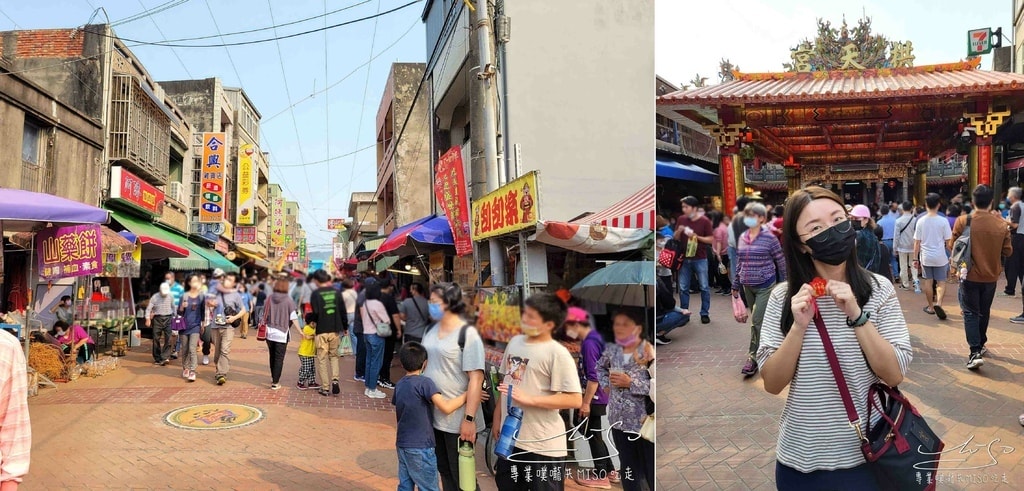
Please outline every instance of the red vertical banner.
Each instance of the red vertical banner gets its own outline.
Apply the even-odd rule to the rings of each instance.
[[[434,189],[435,196],[444,210],[453,233],[457,256],[471,255],[473,249],[470,226],[469,203],[460,146],[454,146],[439,158],[436,170]]]
[[[734,156],[729,154],[723,154],[720,158],[720,177],[723,193],[723,212],[730,214],[736,205],[737,196],[736,193],[735,179]]]
[[[992,185],[992,169],[993,165],[992,158],[993,153],[991,144],[979,144],[977,148],[977,162],[978,170],[977,174],[978,184]]]

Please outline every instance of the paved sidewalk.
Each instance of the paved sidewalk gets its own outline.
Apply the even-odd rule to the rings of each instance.
[[[371,400],[363,396],[363,385],[352,380],[354,357],[342,359],[342,394],[326,398],[313,391],[301,391],[294,387],[298,371],[297,342],[290,343],[280,390],[271,391],[266,345],[251,338],[244,340],[236,338],[232,352],[232,368],[226,386],[215,386],[213,365],[199,367],[199,379],[191,384],[182,380],[180,364],[154,368],[148,339],[122,359],[122,367],[98,378],[82,378],[54,389],[42,389],[37,397],[29,398],[34,437],[31,470],[23,490],[76,489],[295,489],[394,490],[397,486],[397,458],[395,452],[395,417],[389,399]],[[227,403],[253,405],[265,413],[263,420],[249,426],[215,431],[177,429],[164,423],[166,413],[190,404]],[[481,446],[478,450],[478,478],[483,491],[496,489],[483,463]],[[398,366],[391,373],[396,380],[404,373]],[[570,483],[566,489],[585,489]]]
[[[744,380],[740,373],[749,339],[749,325],[739,325],[733,320],[728,296],[712,296],[712,324],[693,323],[672,333],[673,344],[658,348],[659,401],[658,454],[658,488],[666,490],[712,489],[761,490],[774,489],[775,449],[778,423],[785,401],[785,392],[777,397],[765,392],[759,376]],[[1021,298],[995,298],[989,332],[991,354],[977,373],[963,368],[968,353],[955,288],[946,293],[945,309],[950,316],[945,322],[923,312],[924,296],[901,291],[899,295],[916,353],[906,380],[901,386],[947,445],[941,467],[939,489],[978,490],[988,489],[1015,490],[1024,488],[1024,430],[1016,420],[1024,410],[1024,325],[1013,325],[1006,320],[1021,312]],[[691,298],[691,308],[699,308],[699,298]]]

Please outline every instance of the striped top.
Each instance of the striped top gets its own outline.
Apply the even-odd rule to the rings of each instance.
[[[752,242],[748,231],[743,232],[738,242],[736,275],[738,284],[750,287],[770,286],[777,281],[785,281],[786,263],[779,240],[765,228],[763,227]]]
[[[31,429],[29,411],[27,403],[27,386],[26,363],[22,347],[16,337],[0,332],[0,482],[13,481],[19,483],[28,472],[30,464],[31,438]]]
[[[777,456],[779,462],[804,473],[820,470],[849,469],[865,463],[856,432],[850,426],[838,388],[828,363],[820,336],[812,321],[806,332],[795,374],[788,388],[788,395],[780,422]],[[881,380],[869,368],[853,329],[846,326],[846,316],[828,295],[817,298],[817,305],[827,328],[849,388],[858,415],[866,418],[868,388]],[[906,374],[913,355],[905,319],[891,282],[878,275],[874,275],[875,287],[864,309],[870,313],[870,323],[858,329],[874,328],[892,344],[902,373]],[[784,339],[780,328],[783,302],[789,302],[786,284],[780,284],[772,293],[766,307],[757,359],[760,368],[774,354]]]

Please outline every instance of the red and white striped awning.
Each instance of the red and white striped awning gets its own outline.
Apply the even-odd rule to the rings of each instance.
[[[596,223],[609,227],[643,229],[653,229],[655,225],[655,184],[652,183],[630,196],[600,212],[588,215],[571,223],[592,225]]]

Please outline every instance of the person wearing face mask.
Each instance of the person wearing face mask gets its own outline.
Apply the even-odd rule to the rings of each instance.
[[[925,199],[928,210],[927,215],[919,219],[914,233],[914,260],[913,267],[922,269],[922,289],[925,293],[927,304],[923,309],[925,313],[935,315],[941,320],[946,320],[946,314],[941,305],[944,298],[946,281],[950,269],[949,258],[952,234],[952,229],[947,220],[938,215],[941,198],[937,193],[929,193]]]
[[[1005,267],[1006,287],[1001,291],[1002,296],[1014,297],[1018,283],[1024,285],[1024,221],[1021,220],[1024,207],[1022,200],[1022,189],[1018,187],[1011,187],[1006,194],[1010,205],[1008,215],[1005,219],[1006,225],[1010,232],[1013,252],[1006,262]],[[1024,314],[1018,320],[1024,324]]]
[[[64,352],[76,358],[78,364],[83,364],[90,360],[95,350],[95,343],[82,326],[78,325],[70,326],[61,321],[57,321],[54,325],[52,334],[56,339],[57,343],[62,346]]]
[[[50,309],[50,312],[55,315],[58,321],[61,321],[68,325],[73,325],[74,313],[72,303],[72,297],[69,295],[63,295],[59,302]]]
[[[443,491],[457,491],[459,487],[458,447],[460,439],[476,443],[476,434],[486,429],[481,403],[485,363],[485,349],[478,331],[463,318],[468,308],[464,300],[461,288],[456,283],[438,283],[430,288],[428,311],[432,323],[424,332],[422,343],[431,361],[426,366],[422,375],[432,380],[445,398],[454,399],[466,394],[466,405],[447,415],[438,409],[434,409],[433,423],[435,438],[435,454]]]
[[[825,352],[821,330],[827,332],[846,380],[856,413],[862,417],[859,430],[866,432],[869,387],[879,381],[894,388],[901,383],[914,355],[907,327],[893,283],[864,269],[856,259],[856,234],[837,194],[813,185],[794,193],[787,203],[782,243],[787,262],[787,281],[772,290],[765,312],[757,358],[766,391],[776,395],[789,388],[780,423],[776,457],[776,484],[779,490],[831,489],[875,490],[880,488],[861,451],[858,431],[852,429]],[[820,295],[811,284],[817,277],[824,280],[824,292]]]
[[[181,376],[189,382],[195,382],[197,374],[198,355],[197,351],[202,332],[210,322],[207,317],[208,311],[205,304],[205,295],[202,291],[203,284],[200,276],[193,274],[186,279],[189,289],[180,299],[178,311],[185,321],[186,329],[177,335],[182,341],[180,355],[183,371]]]
[[[608,345],[597,364],[601,386],[609,391],[608,415],[609,421],[615,422],[611,433],[620,461],[620,478],[624,491],[640,491],[645,483],[649,489],[654,490],[654,443],[637,436],[649,412],[651,389],[651,375],[649,369],[653,366],[655,355],[654,347],[646,340],[643,327],[644,313],[641,309],[624,309],[615,313],[613,317],[613,330],[615,342]]]
[[[173,350],[172,333],[170,327],[172,316],[175,311],[175,304],[170,285],[166,283],[162,283],[159,288],[159,292],[152,296],[146,309],[145,326],[153,328],[153,340],[152,353],[154,360],[154,365],[159,366],[167,365],[171,360],[170,356]]]
[[[495,412],[492,430],[497,441],[507,409],[508,397],[523,413],[521,427],[516,438],[512,457],[516,462],[499,457],[495,471],[495,481],[499,491],[529,489],[564,490],[564,480],[551,480],[533,485],[522,482],[523,462],[530,462],[535,473],[545,473],[550,476],[564,476],[568,445],[565,424],[560,415],[559,410],[580,408],[583,401],[581,384],[572,356],[564,346],[553,339],[552,332],[565,322],[568,307],[553,293],[537,293],[525,300],[521,320],[522,334],[514,337],[507,344],[499,370],[504,377],[499,389],[501,397],[497,405],[501,410]]]
[[[593,470],[582,474],[578,473],[572,477],[581,486],[608,489],[615,471],[603,434],[602,417],[606,415],[608,400],[607,392],[600,387],[597,369],[597,364],[605,350],[605,341],[599,332],[591,326],[589,313],[580,307],[569,307],[564,327],[564,333],[570,339],[580,341],[580,352],[577,364],[577,369],[584,392],[582,404],[577,412],[581,422],[577,424],[585,438],[585,445],[589,445],[594,465]]]
[[[856,233],[856,245],[857,257],[859,264],[869,271],[878,273],[881,269],[881,262],[889,258],[882,258],[879,252],[879,240],[874,232],[875,225],[871,218],[871,213],[869,208],[863,205],[855,205],[849,213],[852,225]]]
[[[738,242],[737,259],[737,278],[734,284],[735,294],[741,288],[752,309],[748,358],[740,372],[746,377],[754,375],[757,370],[755,359],[759,341],[765,307],[772,290],[777,283],[785,280],[786,262],[780,242],[766,227],[767,211],[765,206],[756,202],[750,202],[744,211],[744,222],[749,229],[742,234]]]
[[[899,270],[899,265],[895,254],[894,243],[896,229],[895,226],[896,221],[899,217],[898,206],[896,202],[890,202],[877,223],[882,232],[880,241],[887,247],[889,254],[884,255],[880,258],[881,262],[889,262],[888,269],[892,275],[896,275]]]

